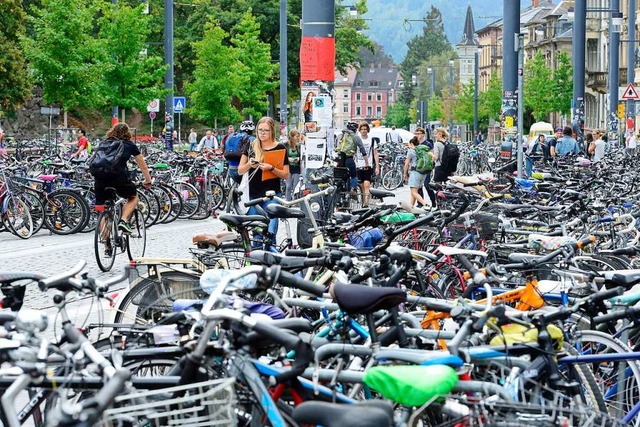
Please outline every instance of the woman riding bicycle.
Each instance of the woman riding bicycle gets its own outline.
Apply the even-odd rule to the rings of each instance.
[[[269,117],[263,117],[257,124],[257,137],[242,155],[238,169],[238,174],[243,175],[249,172],[249,193],[250,199],[262,198],[266,196],[267,191],[274,191],[276,195],[281,196],[281,179],[288,179],[290,175],[289,162],[285,145],[276,141],[275,130],[275,121]],[[278,228],[278,219],[272,219],[267,230],[275,236]],[[248,214],[257,214],[256,206],[252,206],[249,210]],[[260,205],[263,209],[269,204],[278,202],[270,200]]]

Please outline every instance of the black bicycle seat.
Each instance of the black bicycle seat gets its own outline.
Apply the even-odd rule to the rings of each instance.
[[[275,204],[269,204],[265,208],[266,213],[272,218],[303,218],[307,215],[301,210],[296,208],[288,208],[281,205]]]
[[[259,215],[241,215],[223,214],[218,217],[221,221],[230,226],[234,228],[242,227],[256,222],[261,223],[266,225],[269,223],[269,219],[263,216]]]
[[[396,194],[391,191],[375,188],[370,188],[369,192],[370,192],[371,197],[383,200],[384,197],[394,197],[395,195]]]

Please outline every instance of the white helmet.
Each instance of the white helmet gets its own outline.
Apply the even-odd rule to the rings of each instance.
[[[243,121],[240,126],[240,130],[243,132],[253,132],[255,129],[255,125],[253,121],[247,120],[248,121]]]

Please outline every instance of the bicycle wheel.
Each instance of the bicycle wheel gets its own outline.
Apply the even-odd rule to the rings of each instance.
[[[158,223],[164,223],[167,218],[171,215],[172,209],[172,197],[170,193],[164,187],[160,186],[154,186],[152,191],[157,198],[159,202],[159,216],[157,220]]]
[[[402,183],[402,172],[398,169],[391,169],[385,173],[382,177],[382,185],[385,190],[391,191],[397,189]]]
[[[225,195],[224,187],[220,183],[216,181],[212,181],[210,184],[207,197],[210,202],[210,208],[212,212],[219,209],[224,205],[226,193]]]
[[[194,215],[198,210],[200,206],[200,198],[198,192],[194,186],[186,182],[182,182],[177,184],[180,194],[182,202],[182,209],[178,217],[178,218],[183,219],[188,219],[194,216]]]
[[[146,247],[146,229],[144,215],[137,208],[132,214],[130,221],[132,232],[126,236],[126,247],[129,260],[133,260],[144,256]]]
[[[2,219],[6,228],[15,235],[22,239],[29,239],[33,234],[34,228],[28,205],[24,201],[13,195],[6,197],[3,203],[2,215]]]
[[[25,191],[18,196],[27,204],[32,218],[33,224],[33,234],[35,234],[42,229],[44,225],[45,213],[45,207],[41,199],[35,194],[29,191]]]
[[[640,383],[640,364],[636,361],[612,360],[588,364],[593,373],[597,384],[604,397],[610,416],[621,418],[628,413],[638,400],[639,394],[638,387]],[[614,356],[618,354],[630,353],[631,349],[623,343],[607,334],[596,331],[580,331],[578,336],[573,345],[580,355],[610,355]],[[640,426],[640,413],[627,424],[636,427]]]
[[[111,213],[107,211],[103,211],[100,215],[98,219],[96,228],[94,232],[94,248],[96,260],[99,267],[103,272],[110,271],[114,263],[117,249],[118,250],[116,242],[117,236],[116,224]]]
[[[159,199],[153,191],[147,190],[143,188],[138,188],[137,193],[139,197],[139,208],[141,202],[143,202],[146,210],[142,210],[145,215],[145,224],[147,228],[151,227],[159,220],[161,212],[161,207]]]
[[[89,212],[88,206],[81,195],[71,190],[62,189],[54,191],[48,195],[49,202],[45,205],[46,211],[45,224],[50,231],[55,234],[64,235],[72,234],[78,232],[85,226]]]
[[[182,211],[183,207],[182,197],[179,191],[175,188],[169,185],[163,185],[164,190],[170,195],[171,199],[171,209],[168,216],[161,223],[170,223],[174,221],[178,218]]]

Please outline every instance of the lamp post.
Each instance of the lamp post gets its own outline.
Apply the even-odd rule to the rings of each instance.
[[[423,128],[427,115],[427,105],[425,101],[421,99],[421,94],[418,90],[417,101],[417,125]],[[417,74],[412,74],[412,86],[419,88],[419,80]]]
[[[611,0],[611,11],[609,21],[610,44],[609,53],[609,117],[608,124],[609,142],[610,146],[614,146],[618,145],[618,124],[617,109],[619,100],[618,96],[619,78],[619,57],[620,31],[622,23],[622,14],[619,10],[619,0]]]
[[[479,56],[482,52],[482,46],[478,46],[476,53],[475,51],[474,74],[474,129],[474,138],[479,131],[478,120],[478,100],[479,92],[478,94],[479,76]]]
[[[454,80],[453,68],[454,64],[454,59],[450,59],[449,63],[450,79],[450,112],[449,129],[449,133],[452,134],[453,128],[453,102],[454,92],[453,88]]]
[[[628,29],[627,36],[628,34],[627,55],[628,58],[627,63],[627,84],[634,84],[635,72],[635,54],[636,18],[636,0],[628,0]],[[626,110],[627,124],[631,118],[635,123],[635,100],[627,100]],[[635,134],[635,125],[633,125],[633,129],[630,130]],[[627,135],[630,129],[626,129]]]
[[[435,94],[435,71],[433,68],[429,67],[427,70],[428,74],[430,78],[430,97],[432,100]]]

